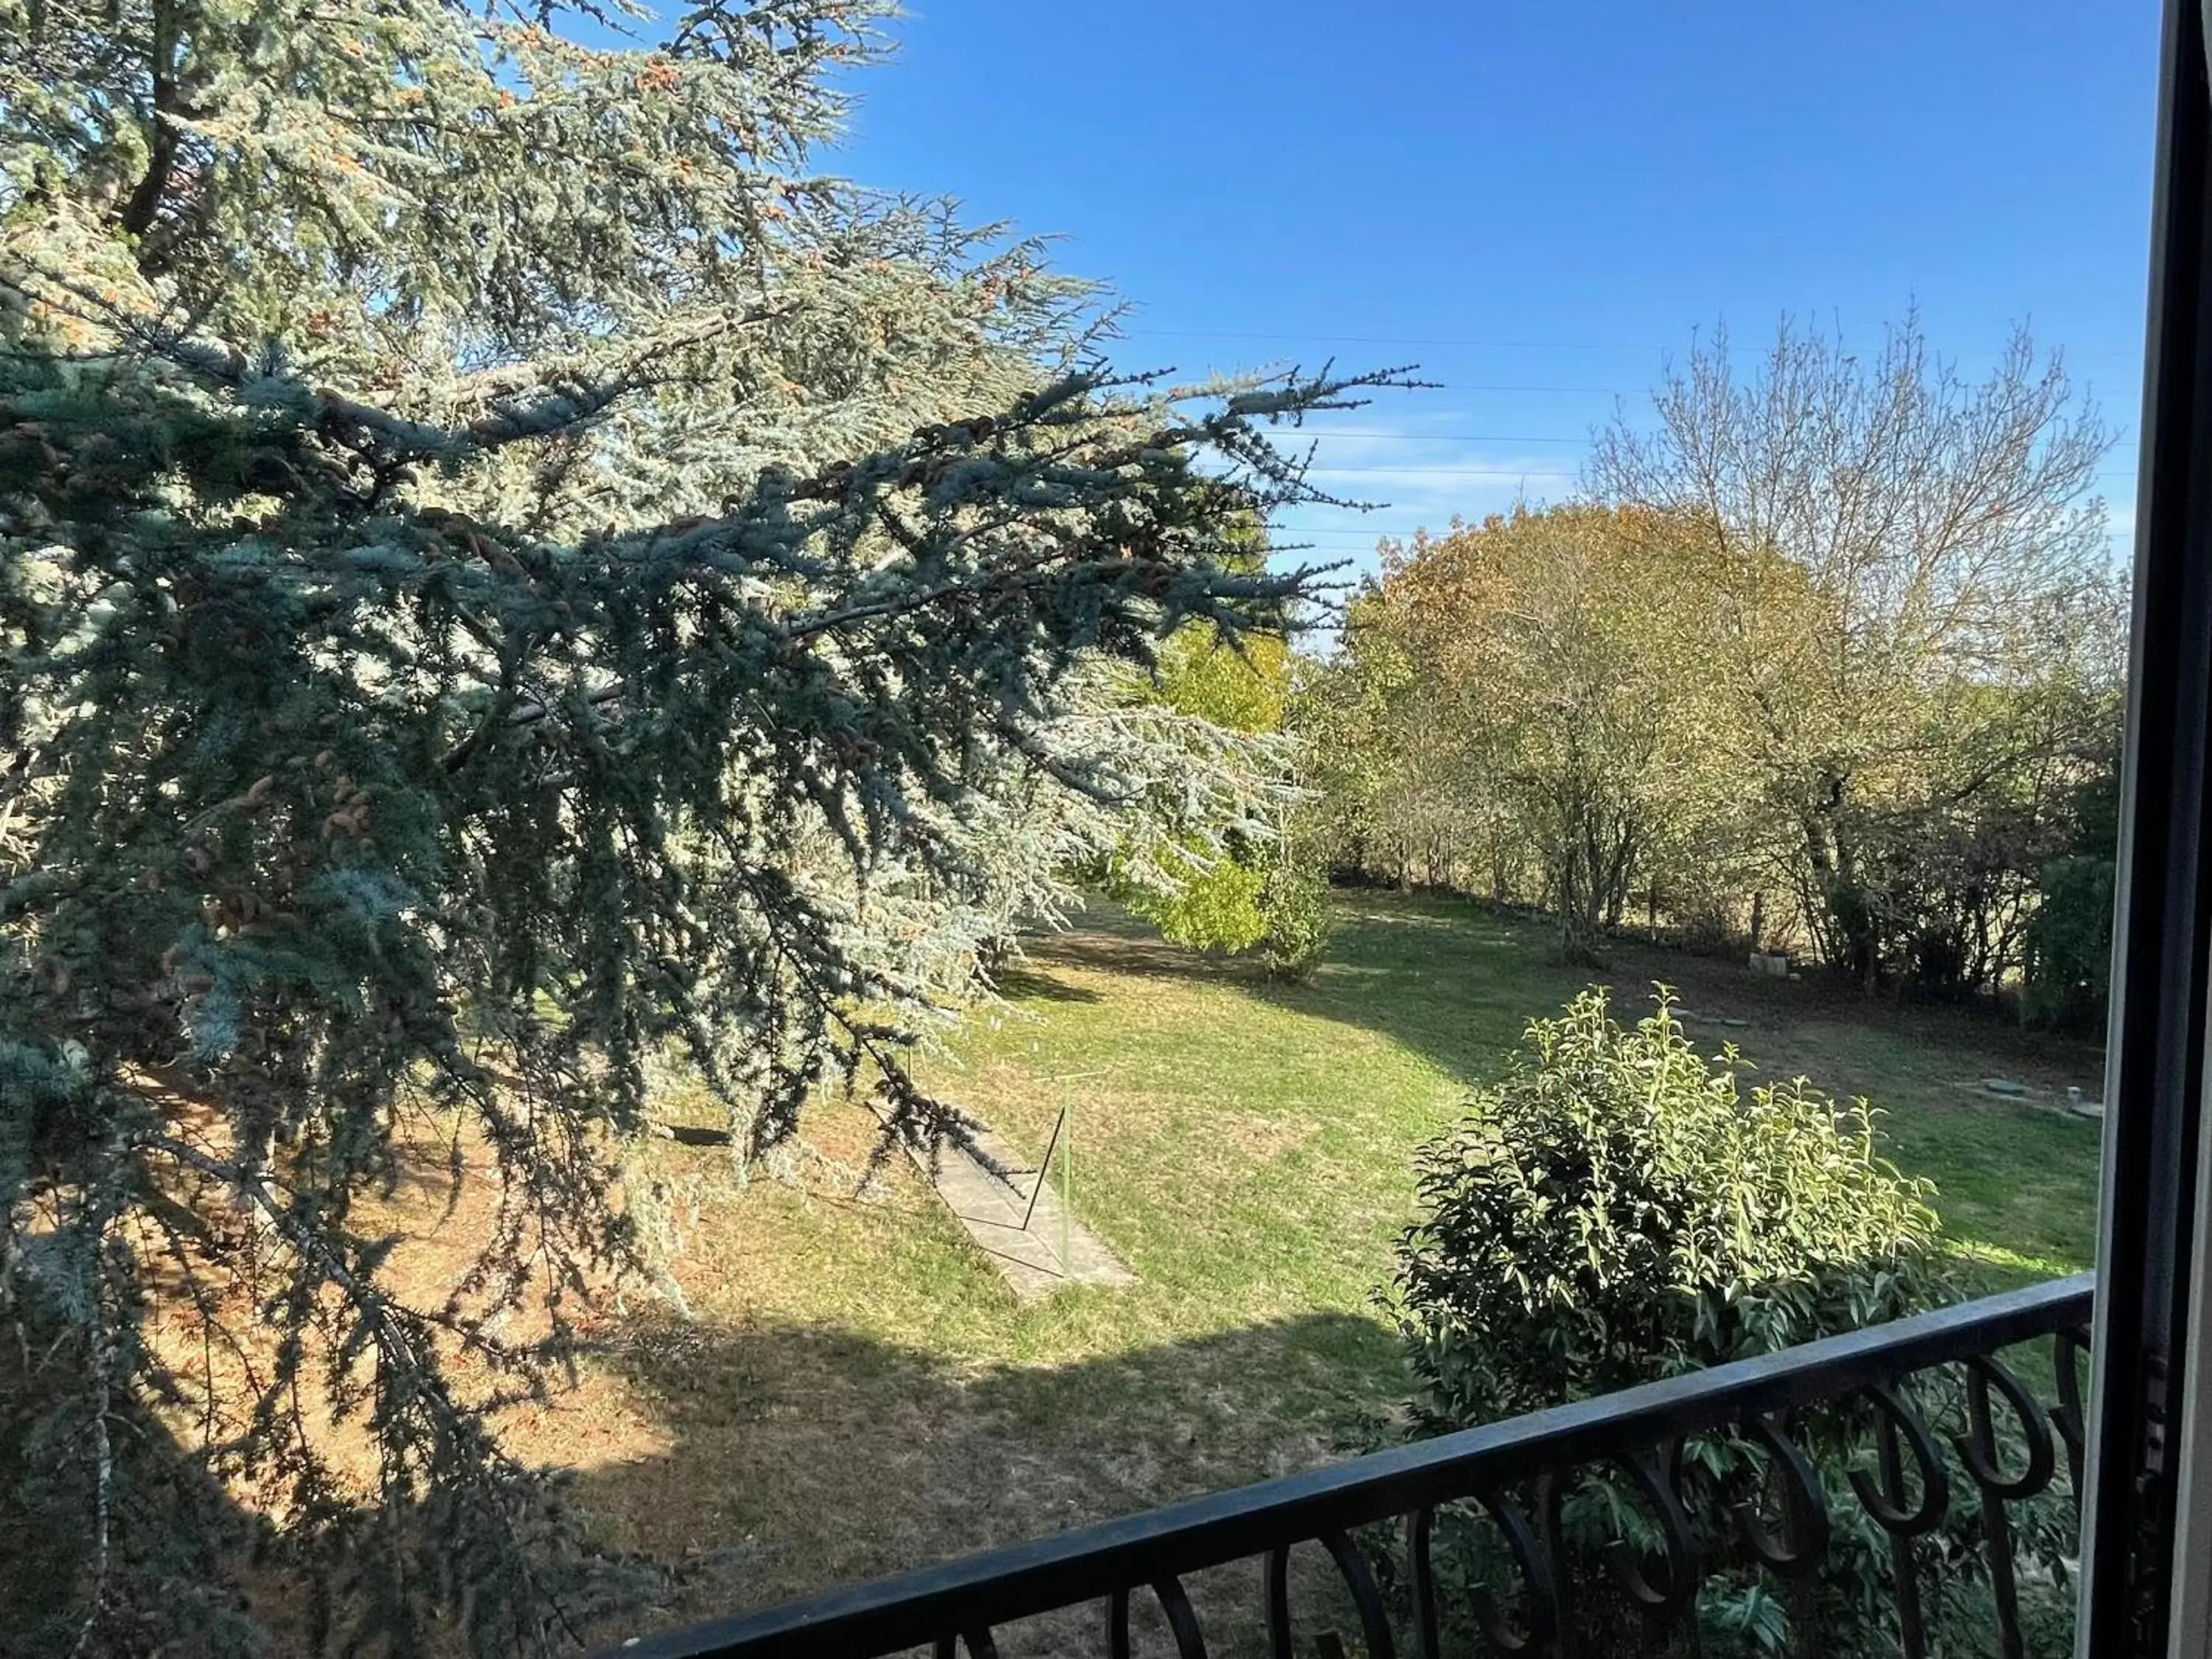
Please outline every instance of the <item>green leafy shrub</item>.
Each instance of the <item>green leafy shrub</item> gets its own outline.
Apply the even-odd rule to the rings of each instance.
[[[1665,1000],[1632,1027],[1615,1022],[1602,992],[1589,991],[1555,1018],[1531,1022],[1521,1060],[1502,1082],[1472,1097],[1463,1122],[1419,1154],[1420,1217],[1401,1237],[1392,1299],[1419,1391],[1413,1408],[1417,1433],[1442,1433],[1832,1335],[1930,1305],[1946,1292],[1931,1189],[1881,1158],[1866,1103],[1844,1108],[1801,1079],[1747,1088],[1733,1051],[1710,1060],[1694,1048]],[[1795,1431],[1828,1484],[1835,1533],[1819,1576],[1788,1592],[1745,1554],[1734,1511],[1762,1498],[1769,1465],[1732,1432],[1690,1442],[1674,1478],[1709,1548],[1698,1620],[1707,1653],[1772,1653],[1790,1647],[1793,1624],[1817,1620],[1824,1651],[1887,1651],[1896,1638],[1886,1540],[1847,1491],[1848,1471],[1868,1460],[1868,1423],[1844,1411],[1808,1415]],[[1638,1616],[1608,1577],[1604,1557],[1618,1541],[1649,1550],[1659,1542],[1655,1521],[1625,1476],[1586,1471],[1554,1492],[1521,1494],[1531,1514],[1548,1516],[1571,1580],[1596,1592],[1572,1599],[1581,1651],[1631,1651],[1641,1638]],[[1964,1648],[1989,1615],[1972,1483],[1954,1471],[1953,1512],[1944,1530],[1919,1544],[1930,1621]],[[1440,1586],[1511,1580],[1487,1523],[1448,1512],[1437,1535]],[[2063,1588],[2063,1538],[2049,1501],[2013,1509],[2023,1542],[2047,1567],[2030,1585],[2047,1601]],[[1921,1406],[1948,1427],[1963,1415],[1954,1379],[1916,1382]]]
[[[1104,885],[1111,897],[1157,929],[1164,939],[1192,950],[1229,956],[1256,955],[1271,977],[1294,982],[1308,979],[1326,950],[1331,927],[1326,878],[1286,857],[1280,846],[1231,836],[1216,849],[1192,841],[1151,849],[1146,878],[1136,878],[1127,860],[1118,855],[1107,864]]]
[[[1259,945],[1267,972],[1275,978],[1296,982],[1308,980],[1324,956],[1332,928],[1328,883],[1318,872],[1288,861],[1279,861],[1268,870],[1259,906],[1267,928]]]
[[[1249,772],[1255,787],[1238,792],[1233,820],[1194,812],[1181,786],[1148,802],[1145,820],[1133,823],[1106,862],[1106,888],[1115,899],[1176,944],[1198,951],[1235,956],[1264,947],[1273,967],[1273,896],[1284,850],[1265,821],[1249,817],[1249,796],[1285,787],[1290,753],[1278,740],[1288,684],[1288,649],[1282,638],[1259,636],[1234,639],[1210,623],[1194,623],[1170,635],[1138,696],[1194,723],[1185,730],[1205,732],[1215,752],[1208,760],[1193,759],[1194,769],[1213,770],[1224,760]],[[1247,532],[1246,560],[1255,574],[1264,568],[1264,538],[1255,520]]]
[[[1632,1028],[1614,1022],[1602,992],[1579,996],[1559,1018],[1530,1024],[1522,1062],[1500,1084],[1474,1097],[1462,1125],[1421,1152],[1417,1170],[1424,1213],[1399,1242],[1396,1303],[1431,1421],[1454,1428],[1793,1345],[1905,1312],[1923,1301],[1938,1225],[1926,1183],[1907,1180],[1875,1154],[1870,1115],[1863,1103],[1844,1110],[1802,1080],[1744,1090],[1737,1067],[1699,1055],[1665,1003]]]

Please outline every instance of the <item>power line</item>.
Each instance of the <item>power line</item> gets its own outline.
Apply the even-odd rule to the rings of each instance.
[[[1461,477],[1572,478],[1580,475],[1569,471],[1553,471],[1535,468],[1396,465],[1351,463],[1338,465],[1316,465],[1310,469],[1311,475],[1328,476],[1351,474],[1431,477]]]
[[[1428,518],[1363,532],[1346,531],[1305,531],[1293,526],[1271,526],[1271,533],[1279,537],[1292,538],[1301,542],[1314,540],[1369,545],[1379,539],[1404,539],[1418,530],[1440,531],[1449,526],[1451,514],[1437,518]],[[1480,522],[1476,515],[1464,515],[1472,522]]]
[[[1508,443],[1585,443],[1592,441],[1589,434],[1537,436],[1468,433],[1408,433],[1377,428],[1303,428],[1279,429],[1271,434],[1287,443],[1294,438],[1351,437],[1410,441],[1469,441]]]
[[[1500,350],[1572,350],[1630,351],[1663,350],[1669,348],[1643,345],[1613,345],[1589,343],[1494,340],[1427,337],[1402,337],[1243,331],[1121,329],[1115,333],[1117,338],[1179,338],[1205,340],[1279,341],[1321,344],[1399,345]],[[1742,352],[1751,348],[1731,346],[1731,353]]]
[[[1384,336],[1303,331],[1122,328],[1115,332],[1120,338],[1160,338],[1265,340],[1325,343],[1423,346],[1473,349],[1640,352],[1669,352],[1680,349],[1680,343],[1612,343],[1597,342],[1491,339],[1474,337]],[[2141,362],[2139,354],[2127,350],[2077,351],[2061,347],[2058,354],[2065,358],[2094,361]],[[1767,356],[1772,349],[1771,343],[1744,343],[1728,346],[1730,356]],[[1697,349],[1711,351],[1714,347],[1705,340]]]
[[[1356,463],[1316,464],[1309,468],[1309,476],[1327,477],[1349,475],[1397,476],[1419,477],[1468,477],[1574,479],[1581,476],[1577,471],[1548,471],[1540,467],[1483,467]],[[2097,479],[2133,479],[2137,476],[2133,469],[2100,471],[2090,476]]]
[[[1391,442],[1453,441],[1507,444],[1528,443],[1582,444],[1595,441],[1591,436],[1540,435],[1474,433],[1413,433],[1380,428],[1304,428],[1271,432],[1267,435],[1285,447],[1295,447],[1298,440],[1342,437]],[[1376,470],[1359,462],[1334,463],[1317,462],[1314,471],[1334,472]],[[2103,469],[2090,476],[2099,478],[2136,478],[2136,468]],[[1447,467],[1388,468],[1423,472],[1450,472],[1459,470]]]
[[[1626,388],[1608,386],[1506,383],[1472,383],[1452,381],[1434,381],[1425,384],[1421,390],[1496,393],[1540,393],[1608,396],[1617,398],[1640,398],[1648,394],[1650,388]]]
[[[1451,392],[1485,393],[1535,393],[1605,396],[1620,398],[1644,399],[1652,390],[1650,386],[1633,387],[1525,383],[1464,382],[1454,380],[1425,380],[1416,389],[1425,392]],[[1376,390],[1389,391],[1395,388],[1384,387]]]

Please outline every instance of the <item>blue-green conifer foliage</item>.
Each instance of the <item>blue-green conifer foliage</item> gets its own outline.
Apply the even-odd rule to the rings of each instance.
[[[1231,531],[1310,492],[1266,430],[1372,383],[1304,379],[1183,391],[1096,371],[1099,296],[1046,269],[1036,244],[825,176],[817,161],[884,21],[873,0],[707,0],[686,10],[360,0],[0,0],[0,1522],[9,1636],[35,1651],[244,1650],[261,1638],[229,1586],[228,1516],[247,1494],[285,1571],[332,1562],[312,1606],[324,1635],[419,1649],[441,1604],[487,1648],[565,1642],[585,1579],[543,1565],[572,1534],[538,1477],[501,1456],[482,1413],[496,1392],[541,1388],[574,1350],[574,1311],[605,1275],[647,1267],[651,1188],[621,1179],[660,1064],[688,1064],[726,1103],[741,1154],[780,1139],[824,1085],[863,1083],[902,1135],[958,1131],[901,1062],[920,1024],[969,988],[974,952],[1176,774],[1237,811],[1204,742],[1097,698],[1180,626],[1269,627],[1304,580],[1229,558]],[[401,1297],[362,1199],[401,1180],[404,1141],[453,1146],[453,1180],[486,1182],[494,1218],[479,1258],[442,1297]],[[333,1413],[368,1433],[366,1483],[336,1462],[317,1425]],[[1042,111],[1073,89],[1017,88]]]

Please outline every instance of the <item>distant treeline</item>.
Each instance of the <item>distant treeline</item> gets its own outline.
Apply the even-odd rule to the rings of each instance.
[[[2125,596],[2094,480],[2110,438],[2051,360],[2020,335],[1988,380],[1970,383],[1931,355],[1911,319],[1869,357],[1785,325],[1755,372],[1740,375],[1722,334],[1657,390],[1650,429],[1619,423],[1600,439],[1585,499],[1386,545],[1382,572],[1352,599],[1334,652],[1303,664],[1293,717],[1310,741],[1313,836],[1339,879],[1449,887],[1553,915],[1571,956],[1624,926],[1700,945],[1785,950],[1874,990],[2002,1003],[2041,1023],[2094,1024],[2105,998],[2125,663]]]

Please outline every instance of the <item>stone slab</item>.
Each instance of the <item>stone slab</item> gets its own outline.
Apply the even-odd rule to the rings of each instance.
[[[1030,1209],[1030,1187],[1041,1178],[1024,1155],[984,1124],[975,1125],[975,1139],[981,1158],[947,1140],[935,1150],[911,1149],[915,1162],[971,1238],[1023,1301],[1039,1300],[1071,1284],[1127,1285],[1135,1276],[1077,1215],[1064,1216],[1058,1188],[1057,1162]],[[1079,1147],[1073,1184],[1078,1199],[1082,1189]]]

